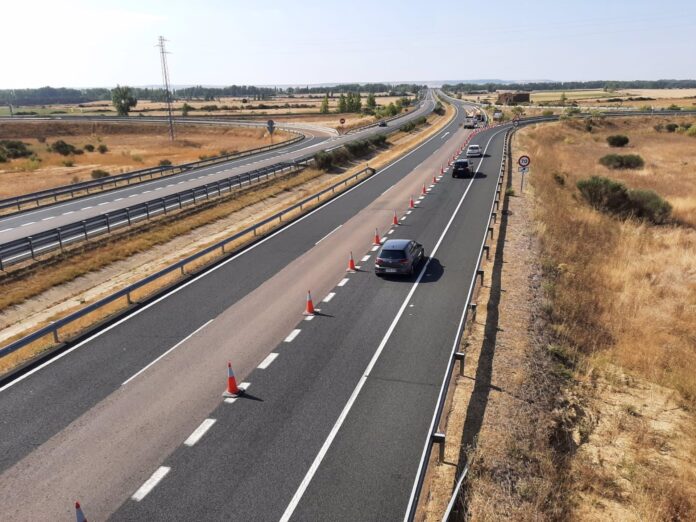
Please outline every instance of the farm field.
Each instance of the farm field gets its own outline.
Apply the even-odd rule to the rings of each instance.
[[[219,155],[223,152],[239,152],[271,144],[266,129],[176,125],[176,140],[170,143],[167,125],[148,123],[108,123],[45,121],[3,123],[0,129],[0,140],[19,140],[25,143],[33,155],[9,160],[0,164],[0,198],[31,192],[91,179],[93,170],[102,170],[110,174],[121,173],[155,166],[165,159],[173,164],[190,162],[206,157]],[[51,150],[51,146],[60,140],[81,150],[81,154],[62,155]],[[279,130],[274,133],[274,143],[293,137],[290,133]],[[99,152],[99,146],[107,148],[103,153]],[[85,146],[95,147],[93,151],[86,150]]]

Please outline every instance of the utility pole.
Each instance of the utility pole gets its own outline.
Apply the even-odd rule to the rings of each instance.
[[[170,54],[166,51],[165,44],[166,40],[163,36],[159,36],[159,42],[156,46],[160,48],[161,66],[163,79],[167,105],[170,140],[174,141],[175,136],[172,112],[172,99],[169,82],[169,75],[166,57],[166,54]]]

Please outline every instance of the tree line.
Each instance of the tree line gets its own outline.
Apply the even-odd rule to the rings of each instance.
[[[483,91],[492,92],[503,89],[507,90],[530,91],[587,89],[602,89],[608,91],[620,89],[662,89],[685,88],[696,88],[696,80],[660,79],[662,80],[610,81],[606,80],[590,81],[548,82],[513,83],[468,83],[446,84],[442,87],[445,91],[456,92],[472,92]]]

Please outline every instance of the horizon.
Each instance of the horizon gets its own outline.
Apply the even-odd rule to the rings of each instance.
[[[599,0],[587,0],[569,16],[551,0],[538,0],[528,7],[511,0],[494,0],[485,11],[468,9],[453,0],[443,0],[424,15],[422,6],[390,0],[376,4],[359,0],[348,7],[337,2],[306,1],[289,9],[279,3],[261,7],[239,3],[208,0],[194,9],[180,0],[174,2],[125,0],[116,8],[75,0],[59,6],[47,0],[34,0],[30,5],[9,4],[4,10],[7,20],[22,19],[28,9],[37,14],[29,31],[20,24],[8,24],[0,34],[2,48],[23,50],[5,55],[5,89],[36,88],[49,85],[70,88],[124,85],[162,85],[157,37],[163,35],[167,40],[169,75],[172,85],[224,85],[289,86],[378,82],[373,78],[435,78],[419,82],[434,83],[453,77],[502,78],[554,78],[556,82],[581,81],[603,78],[619,81],[689,78],[696,69],[696,56],[690,52],[690,30],[696,23],[696,4],[682,0],[671,0],[663,14],[654,14],[654,2],[623,0],[609,4]]]

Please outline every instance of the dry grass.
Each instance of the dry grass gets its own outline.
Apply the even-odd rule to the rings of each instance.
[[[560,345],[555,349],[568,360],[600,419],[614,416],[605,404],[609,396],[602,385],[618,369],[654,391],[636,395],[630,406],[641,417],[653,408],[659,422],[667,409],[654,407],[657,385],[690,420],[669,425],[691,451],[669,452],[675,459],[659,459],[660,448],[652,447],[643,425],[623,422],[618,432],[628,432],[634,442],[620,449],[637,476],[650,477],[660,483],[637,481],[631,488],[622,483],[620,466],[593,462],[580,451],[574,465],[585,472],[576,474],[581,518],[593,519],[597,512],[587,507],[598,499],[633,513],[630,518],[644,520],[685,520],[695,516],[693,479],[696,433],[693,429],[696,387],[692,369],[696,363],[696,236],[694,213],[696,206],[696,141],[684,135],[655,132],[656,119],[597,121],[590,133],[581,122],[550,124],[522,130],[517,136],[515,154],[528,153],[532,156],[532,186],[536,196],[537,227],[542,246],[547,307],[554,336]],[[631,220],[621,221],[592,210],[577,197],[576,180],[594,174],[607,176],[624,182],[631,187],[653,189],[675,205],[680,224],[655,227]],[[597,163],[598,158],[611,152],[604,139],[610,134],[626,134],[632,140],[625,153],[638,153],[646,160],[646,168],[639,171],[609,171]],[[593,445],[606,449],[616,443],[615,435],[597,435],[603,430],[596,429]],[[626,384],[621,382],[618,391],[625,391]]]
[[[102,246],[69,256],[64,262],[44,268],[40,267],[30,273],[30,277],[5,282],[0,300],[0,309],[21,302],[49,289],[68,282],[86,273],[97,270],[157,245],[165,244],[172,239],[197,228],[227,217],[251,205],[285,193],[294,189],[296,193],[291,203],[318,191],[351,175],[365,166],[361,163],[338,175],[330,175],[316,170],[308,169],[297,175],[281,179],[272,183],[252,187],[211,207],[196,211],[184,219],[164,220],[160,223],[154,222],[144,226],[144,230],[109,241]],[[448,110],[444,116],[433,115],[427,126],[369,160],[372,168],[380,168],[438,132],[454,116],[454,110],[447,105]],[[53,344],[52,339],[42,340],[0,360],[0,373],[5,372],[47,349]],[[125,299],[92,314],[61,331],[61,335],[72,335],[124,309],[128,304]],[[164,278],[134,293],[130,298],[134,301],[141,300],[178,279],[178,272],[168,278]],[[254,235],[250,234],[225,247],[228,252],[252,240]],[[254,217],[257,221],[275,213],[278,209],[270,206]],[[332,195],[328,194],[320,200],[306,205],[302,211],[298,210],[297,215],[307,212]],[[229,229],[228,236],[246,227],[249,223],[243,222]],[[185,266],[186,273],[202,267],[201,261]],[[205,262],[213,261],[222,255],[221,250],[206,256]],[[261,233],[267,233],[279,225],[271,224]],[[24,334],[19,334],[6,340],[10,343]],[[286,221],[297,216],[288,214]],[[72,311],[66,309],[61,316]],[[345,190],[345,185],[336,191]],[[93,301],[101,296],[94,296]]]
[[[168,128],[162,124],[56,122],[16,122],[4,123],[0,129],[0,139],[18,139],[27,143],[41,160],[38,164],[27,159],[17,159],[0,165],[0,198],[41,190],[74,182],[90,180],[92,170],[99,169],[112,173],[127,172],[158,165],[160,160],[167,159],[174,164],[196,161],[202,156],[217,156],[223,151],[231,152],[247,150],[271,144],[265,129],[199,126],[176,126],[176,141],[172,144],[168,138]],[[47,146],[60,139],[81,149],[86,143],[97,147],[101,144],[108,146],[108,152],[101,154],[96,151],[68,157],[47,151]],[[295,136],[280,130],[273,135],[275,143]],[[67,159],[75,164],[69,167],[63,165]]]

